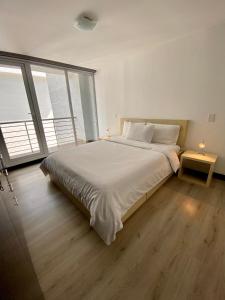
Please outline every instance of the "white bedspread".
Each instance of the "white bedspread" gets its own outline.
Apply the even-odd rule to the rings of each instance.
[[[59,151],[46,158],[41,164],[41,168],[46,175],[51,174],[56,177],[61,184],[76,197],[79,198],[82,203],[90,212],[91,217],[90,223],[108,246],[116,238],[116,234],[123,226],[121,219],[130,207],[142,196],[172,172],[172,167],[175,172],[179,165],[179,161],[176,153],[177,149],[176,146],[155,145],[139,142],[129,141],[122,138],[116,138],[111,141],[99,141],[78,146],[65,151]]]

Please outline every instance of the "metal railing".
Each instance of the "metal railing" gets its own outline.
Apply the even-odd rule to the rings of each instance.
[[[25,155],[34,154],[40,152],[39,144],[37,138],[36,132],[34,126],[33,120],[23,120],[19,121],[4,122],[0,123],[2,133],[10,158],[14,158],[19,157]],[[49,152],[53,152],[59,147],[63,145],[71,143],[75,143],[75,138],[72,120],[69,116],[68,118],[58,118],[42,119],[42,122],[46,141]]]
[[[25,154],[31,154],[36,153],[40,151],[35,130],[34,125],[32,120],[26,120],[22,121],[17,121],[0,123],[1,130],[9,155],[10,158],[14,158]]]
[[[50,152],[54,151],[54,149],[63,145],[71,143],[75,143],[75,138],[72,120],[73,119],[69,117],[67,118],[62,118],[42,119],[42,120],[45,136],[48,148]]]

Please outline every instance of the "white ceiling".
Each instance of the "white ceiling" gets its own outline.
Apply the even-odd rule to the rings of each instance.
[[[146,45],[151,46],[181,36],[188,34],[194,31],[210,27],[225,21],[225,0],[104,0],[4,0],[0,0],[0,50],[14,52],[46,58],[76,64],[107,55],[120,53],[135,48]],[[93,32],[82,32],[75,29],[72,26],[74,18],[84,11],[89,11],[95,13],[99,20],[98,24]]]

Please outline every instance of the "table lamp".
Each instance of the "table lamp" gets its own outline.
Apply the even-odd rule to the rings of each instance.
[[[198,144],[199,152],[199,154],[204,155],[205,155],[205,146],[206,146],[203,140],[202,142]]]

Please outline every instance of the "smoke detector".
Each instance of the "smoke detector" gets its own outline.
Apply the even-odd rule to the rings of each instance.
[[[92,31],[95,27],[97,23],[97,19],[92,16],[89,14],[83,13],[76,18],[74,22],[73,27],[79,30],[86,31]]]

